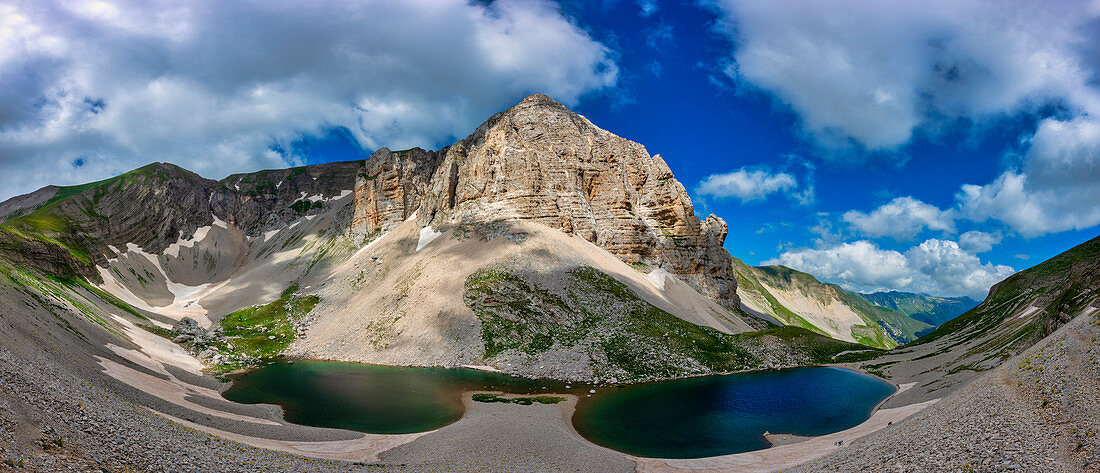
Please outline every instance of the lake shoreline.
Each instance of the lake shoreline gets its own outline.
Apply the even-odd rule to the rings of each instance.
[[[457,421],[432,430],[411,434],[365,434],[351,430],[309,427],[286,423],[283,408],[272,404],[259,405],[270,408],[281,425],[270,432],[264,432],[248,429],[238,433],[199,423],[150,408],[157,416],[182,426],[247,445],[313,458],[353,462],[386,462],[387,454],[399,450],[412,452],[411,456],[430,462],[432,455],[444,438],[461,428],[477,430],[493,419],[504,420],[506,424],[514,424],[523,419],[525,409],[555,409],[555,426],[542,426],[553,430],[565,432],[567,438],[560,439],[565,450],[600,452],[607,455],[628,459],[638,465],[638,471],[681,471],[696,470],[699,466],[715,463],[744,465],[744,456],[771,459],[761,464],[771,464],[785,457],[789,457],[783,464],[794,465],[810,459],[800,455],[791,456],[780,446],[738,454],[691,459],[664,459],[632,456],[587,440],[574,427],[572,417],[583,394],[540,391],[539,394],[552,394],[566,397],[567,401],[554,405],[521,406],[509,404],[487,404],[477,407],[470,397],[477,392],[498,392],[502,391],[470,390],[461,394],[464,411]],[[297,432],[327,431],[345,438],[349,434],[354,436],[347,440],[288,440],[281,437],[297,438]],[[839,433],[854,438],[854,429],[865,427],[884,413],[897,417],[900,409],[880,410],[881,401],[871,418],[852,429]],[[147,386],[134,386],[162,400],[164,395]],[[823,437],[802,437],[796,444],[801,445]],[[175,379],[186,390],[192,390],[190,383]],[[178,360],[159,360],[167,365],[176,365]],[[832,450],[817,448],[818,457]],[[516,442],[523,444],[536,441],[517,438]],[[586,386],[586,388],[608,389],[612,386]],[[863,372],[844,366],[828,366],[859,372]],[[863,435],[883,427],[876,424]],[[257,405],[230,403],[237,406],[253,407]],[[131,385],[132,379],[118,379]],[[516,425],[516,429],[523,430],[524,426]],[[540,447],[528,445],[538,451]],[[220,383],[222,388],[230,383]],[[274,431],[285,431],[281,435]]]

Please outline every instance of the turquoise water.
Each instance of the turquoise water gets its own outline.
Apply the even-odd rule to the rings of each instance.
[[[867,419],[876,405],[895,392],[894,386],[875,377],[845,369],[822,367],[808,367],[686,379],[637,385],[603,391],[580,402],[573,418],[574,427],[587,439],[610,448],[639,456],[666,458],[694,458],[730,454],[762,449],[770,446],[761,434],[766,432],[805,435],[824,435],[852,427]]]
[[[347,429],[372,433],[393,434],[419,432],[435,429],[458,420],[465,413],[461,393],[471,390],[498,390],[516,393],[536,393],[564,390],[564,384],[552,381],[541,381],[470,369],[416,368],[383,366],[366,364],[307,360],[290,363],[282,362],[264,366],[235,377],[233,385],[222,395],[228,400],[243,403],[267,403],[281,405],[289,422],[305,425]]]
[[[893,386],[877,378],[845,369],[812,367],[685,379],[619,387],[596,387],[596,395],[586,396],[590,387],[576,385],[566,391],[564,383],[529,379],[468,369],[414,368],[320,361],[270,364],[238,376],[224,396],[229,400],[245,403],[271,403],[284,407],[287,421],[299,424],[389,434],[420,432],[435,429],[458,420],[464,413],[462,393],[472,390],[496,390],[514,393],[570,392],[581,397],[572,421],[578,432],[595,443],[638,456],[689,458],[744,452],[768,447],[763,432],[820,435],[847,429],[867,419],[875,406],[895,391]]]

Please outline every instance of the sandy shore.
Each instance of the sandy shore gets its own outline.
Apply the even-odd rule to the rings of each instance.
[[[364,434],[357,439],[328,441],[294,441],[270,439],[234,433],[205,426],[149,409],[154,413],[183,426],[250,446],[289,453],[314,458],[353,462],[374,463],[379,461],[378,455],[393,448],[413,441],[432,432],[394,435]]]

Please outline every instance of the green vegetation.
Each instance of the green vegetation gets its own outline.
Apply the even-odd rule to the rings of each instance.
[[[92,285],[85,280],[80,278],[72,278],[52,276],[48,276],[48,279],[54,282],[68,287],[72,289],[79,287],[95,295],[100,299],[142,320],[148,320],[147,317],[140,313],[129,304],[123,301],[115,296]]]
[[[482,338],[487,359],[510,351],[534,356],[556,347],[586,350],[595,370],[604,370],[601,377],[628,380],[658,379],[714,372],[729,372],[755,369],[765,365],[765,356],[773,356],[775,345],[787,346],[790,350],[779,355],[780,363],[799,364],[829,363],[836,353],[866,348],[859,345],[830,339],[796,327],[784,327],[745,334],[731,335],[687,322],[648,303],[619,281],[591,267],[579,267],[568,272],[569,285],[559,295],[500,269],[481,269],[467,279],[464,299],[481,321]]]
[[[533,403],[546,404],[556,404],[566,400],[564,397],[552,396],[517,397],[511,398],[507,398],[494,394],[478,393],[472,395],[472,400],[476,402],[491,403],[511,403],[523,405],[532,405]]]
[[[101,200],[108,195],[118,198],[128,198],[121,193],[140,182],[152,185],[164,182],[172,178],[179,178],[189,181],[198,179],[197,175],[169,164],[154,163],[102,181],[75,186],[61,187],[53,197],[32,212],[22,216],[4,221],[0,226],[0,236],[14,242],[25,240],[44,242],[65,249],[76,262],[85,266],[93,265],[93,242],[88,240],[86,228],[89,223],[100,221],[104,222],[108,219],[97,212]]]
[[[82,287],[68,280],[49,276],[39,277],[17,268],[11,271],[10,276],[17,284],[33,289],[39,293],[58,302],[66,302],[82,316],[87,320],[100,326],[112,333],[121,336],[121,334],[96,311],[97,304],[75,288]],[[48,309],[53,312],[43,299],[32,293],[34,297]]]
[[[949,375],[970,371],[983,372],[1022,352],[1049,335],[1084,310],[1095,298],[1096,290],[1100,285],[1100,236],[1071,249],[1031,268],[1017,273],[994,286],[989,295],[980,305],[944,323],[930,333],[905,346],[905,350],[897,353],[920,351],[925,353],[904,362],[920,362],[922,367],[928,370],[939,370]],[[866,365],[863,369],[880,371],[897,361]],[[934,347],[917,348],[935,342]],[[1026,365],[1029,359],[1025,358],[1021,363]]]
[[[966,297],[939,297],[895,291],[860,294],[863,298],[876,305],[886,308],[896,310],[910,317],[933,326],[937,326],[959,315],[972,307],[976,306],[978,302]]]
[[[169,329],[158,326],[151,324],[138,324],[138,327],[142,328],[154,334],[170,340],[174,338],[176,334]]]
[[[283,292],[280,298],[269,304],[246,308],[229,314],[221,321],[220,326],[224,329],[229,350],[259,358],[268,358],[278,356],[296,337],[294,323],[309,313],[320,300],[316,295],[297,296],[298,286],[293,284]]]
[[[731,336],[742,341],[755,340],[779,341],[786,345],[794,347],[806,355],[806,364],[825,364],[849,362],[872,358],[887,351],[835,339],[795,326],[784,326],[761,331],[741,333]]]
[[[781,304],[758,280],[753,273],[752,268],[747,265],[737,258],[732,258],[734,263],[733,267],[737,281],[739,287],[745,288],[762,296],[767,302],[776,316],[783,322],[789,325],[797,326],[823,334],[825,334],[825,332]]]
[[[312,209],[317,209],[323,207],[323,203],[321,200],[315,201],[306,200],[297,200],[290,205],[289,207],[294,210],[298,213],[304,213]]]
[[[197,336],[182,343],[198,352],[209,350],[221,356],[212,366],[214,373],[224,373],[248,367],[278,357],[296,338],[296,329],[294,323],[309,314],[321,299],[314,295],[303,296],[296,294],[299,288],[296,284],[287,288],[276,301],[239,310],[225,316],[219,325],[220,335]],[[170,339],[180,334],[150,325],[142,325],[146,330]]]
[[[1020,352],[1051,333],[1083,310],[1092,299],[1096,287],[1100,285],[1098,278],[1100,266],[1100,237],[1096,237],[1033,267],[1016,273],[993,287],[985,301],[973,309],[945,323],[932,332],[911,344],[920,345],[943,339],[951,341],[941,351],[949,350],[964,344],[973,344],[959,358],[982,354],[982,359],[968,366],[979,366],[983,362],[995,359],[1002,360]],[[1033,305],[1039,309],[1025,319],[1009,321],[1005,319],[1024,310]]]

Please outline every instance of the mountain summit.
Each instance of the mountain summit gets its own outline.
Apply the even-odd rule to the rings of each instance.
[[[702,221],[696,216],[689,196],[660,156],[650,156],[644,146],[607,132],[547,96],[538,93],[487,120],[470,135],[437,153],[415,149],[397,153],[383,148],[368,159],[365,172],[357,179],[353,232],[361,236],[389,230],[417,211],[420,227],[444,221],[511,219],[529,220],[594,243],[629,264],[643,264],[672,273],[700,292],[729,307],[738,307],[735,280],[727,251],[722,247],[727,233],[726,222],[712,214]]]

